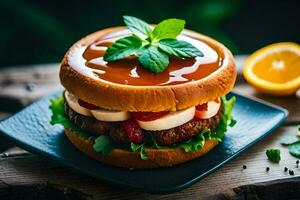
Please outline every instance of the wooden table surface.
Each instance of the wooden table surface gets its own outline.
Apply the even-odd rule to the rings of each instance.
[[[300,170],[296,164],[296,158],[289,155],[287,148],[279,144],[279,139],[284,135],[295,135],[297,131],[297,126],[300,122],[300,95],[285,97],[272,97],[258,93],[243,80],[240,73],[234,91],[238,92],[247,96],[253,96],[284,107],[289,110],[290,115],[284,124],[268,136],[243,153],[237,158],[204,179],[184,190],[176,193],[164,195],[156,195],[137,192],[107,184],[91,177],[88,177],[77,172],[63,167],[58,164],[40,156],[31,154],[14,146],[14,144],[0,136],[0,199],[12,199],[16,198],[31,199],[51,199],[57,197],[64,199],[182,199],[190,198],[205,199],[243,199],[247,197],[271,199],[289,196],[296,199],[300,197]],[[34,100],[42,96],[61,88],[58,78],[59,64],[46,64],[33,66],[8,68],[0,71],[0,120],[16,112]],[[265,154],[266,149],[273,147],[280,148],[282,159],[278,165],[269,162]],[[247,56],[236,56],[236,63],[239,71]],[[291,176],[288,172],[284,172],[284,166],[294,170],[295,175]],[[276,191],[280,191],[280,195],[273,196]],[[265,172],[267,167],[271,168],[269,172]],[[276,187],[281,190],[272,191]],[[247,168],[243,169],[244,164]]]

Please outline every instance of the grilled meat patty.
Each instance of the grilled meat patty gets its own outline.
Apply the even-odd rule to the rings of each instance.
[[[84,131],[95,135],[108,134],[109,134],[112,139],[117,142],[122,143],[128,143],[130,142],[126,133],[124,129],[122,129],[119,122],[108,122],[100,121],[96,119],[93,117],[88,117],[80,114],[76,112],[70,108],[66,101],[65,100],[64,106],[65,112],[68,118],[75,126],[80,128]]]
[[[221,107],[216,115],[211,118],[207,119],[199,119],[195,118],[188,122],[180,126],[171,129],[153,132],[154,134],[155,141],[160,145],[164,146],[168,146],[180,142],[187,141],[204,130],[208,128],[209,128],[213,133],[216,128],[222,116],[223,112],[223,106],[221,106]]]
[[[115,141],[119,143],[130,143],[128,136],[124,129],[119,125],[121,124],[117,124],[111,128],[109,134],[111,138]]]
[[[104,134],[109,132],[113,123],[107,122],[99,121],[93,117],[88,117],[77,113],[69,107],[66,101],[65,100],[64,106],[65,112],[68,118],[76,127],[80,128],[84,131],[92,134],[99,135]]]
[[[157,143],[162,146],[167,146],[175,144],[179,142],[187,141],[207,128],[210,128],[212,132],[216,129],[217,125],[218,125],[223,113],[223,107],[221,104],[221,107],[217,114],[213,117],[209,119],[197,119],[195,118],[188,122],[180,126],[171,129],[159,131],[151,131]],[[77,113],[70,108],[65,101],[65,112],[69,120],[76,126],[80,128],[84,131],[94,134],[94,135],[109,134],[111,138],[115,141],[119,143],[130,143],[127,134],[123,128],[121,127],[120,122],[106,122],[100,121],[92,117],[88,117]]]

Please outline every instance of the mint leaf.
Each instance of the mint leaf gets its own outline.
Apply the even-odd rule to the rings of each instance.
[[[124,22],[128,28],[133,34],[138,36],[139,38],[144,39],[145,39],[151,36],[152,35],[152,31],[148,24],[145,22],[144,21],[132,16],[123,16]]]
[[[134,36],[130,36],[118,40],[107,49],[104,56],[104,60],[107,61],[114,61],[126,58],[132,55],[137,55],[140,47],[142,46],[142,41],[138,38]]]
[[[110,153],[112,149],[112,146],[109,136],[105,135],[101,135],[95,139],[95,144],[94,142],[93,149],[97,152],[98,152],[104,155],[106,155]]]
[[[148,69],[155,73],[158,73],[164,71],[167,67],[169,63],[169,58],[165,53],[161,51],[155,46],[149,46],[151,47],[146,47],[142,49],[141,48],[140,54],[138,59],[140,63],[144,66],[144,68]]]
[[[168,39],[175,39],[181,32],[184,28],[185,24],[185,21],[180,19],[168,19],[161,22],[156,26],[155,27],[153,31],[153,37],[155,40]]]
[[[280,150],[275,148],[270,149],[266,150],[266,154],[269,160],[276,163],[280,163],[279,162],[281,159],[280,154]]]
[[[173,56],[181,58],[190,58],[194,57],[199,56],[203,57],[204,56],[202,52],[191,44],[187,42],[174,39],[163,39],[158,42],[158,46],[159,48],[170,56]]]
[[[288,148],[289,153],[295,157],[300,159],[300,140],[299,142],[295,142],[295,143],[289,145]]]
[[[213,140],[222,141],[223,138],[228,128],[226,127],[235,125],[236,121],[236,120],[233,119],[231,114],[235,101],[236,100],[234,96],[227,100],[225,96],[221,98],[223,105],[223,114],[221,119],[216,129],[215,134],[212,134],[209,139]]]

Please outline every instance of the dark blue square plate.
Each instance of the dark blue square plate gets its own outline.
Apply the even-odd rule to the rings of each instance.
[[[58,125],[52,126],[49,124],[51,113],[48,108],[50,99],[61,94],[61,92],[57,92],[34,103],[13,116],[0,122],[0,132],[15,142],[21,147],[27,150],[53,159],[67,166],[82,172],[88,175],[93,176],[116,185],[123,186],[136,190],[153,193],[169,193],[181,190],[193,184],[222,166],[248,148],[280,125],[287,116],[288,112],[282,108],[254,99],[250,99],[234,93],[229,94],[229,96],[236,95],[236,103],[233,110],[233,114],[238,123],[228,131],[222,143],[206,155],[187,163],[172,167],[152,170],[131,170],[113,167],[105,165],[91,159],[78,151],[67,139],[63,132],[63,128]]]

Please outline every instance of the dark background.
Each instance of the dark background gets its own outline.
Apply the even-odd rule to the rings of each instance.
[[[59,62],[70,45],[87,34],[106,27],[123,25],[122,14],[132,15],[143,19],[149,23],[156,23],[164,19],[174,17],[187,20],[186,27],[206,34],[222,42],[236,54],[248,54],[265,45],[277,42],[286,41],[300,42],[300,1],[284,0],[265,1],[261,0],[163,0],[156,1],[140,0],[108,0],[104,1],[98,0],[74,1],[44,0],[0,0],[0,36],[1,40],[0,44],[1,62],[0,67],[15,65],[54,62]]]

